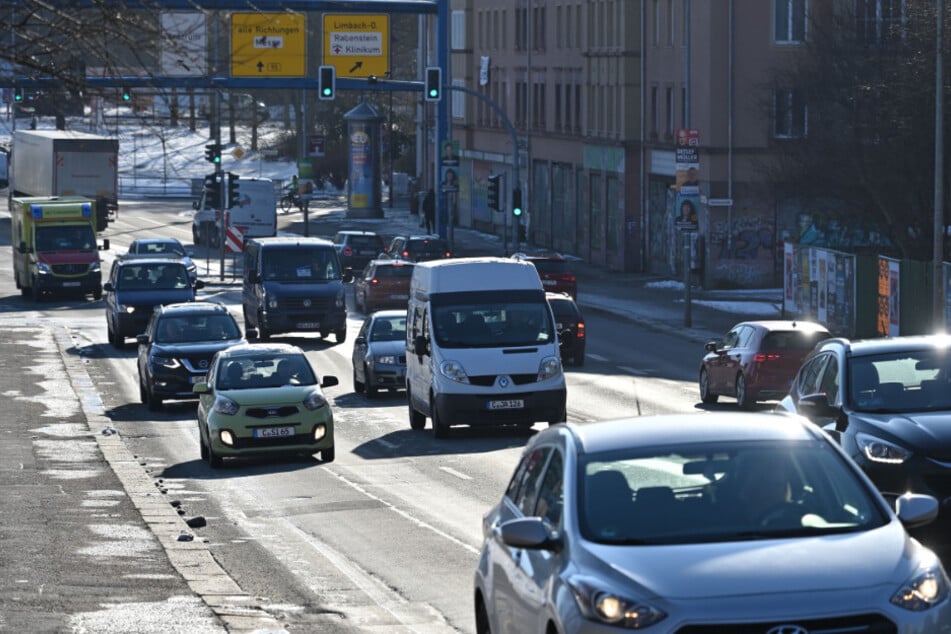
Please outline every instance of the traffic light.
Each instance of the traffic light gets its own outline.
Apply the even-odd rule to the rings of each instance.
[[[239,175],[229,172],[228,174],[227,191],[226,208],[231,209],[239,204]]]
[[[318,95],[320,100],[333,100],[335,97],[335,66],[319,66],[319,86]]]
[[[521,189],[517,188],[512,191],[512,211],[513,215],[517,217],[522,215],[522,194]]]
[[[216,172],[205,176],[204,181],[205,196],[206,206],[210,205],[213,208],[217,209],[221,208],[221,175]]]
[[[497,211],[501,210],[500,203],[500,183],[501,175],[499,174],[488,176],[488,207]]]
[[[221,145],[216,143],[212,144],[205,145],[205,160],[219,166],[221,162]]]
[[[18,103],[23,101],[24,97],[24,93],[22,87],[16,87],[14,90],[14,101]]]
[[[441,100],[442,76],[442,69],[439,67],[426,67],[425,72],[425,84],[424,97],[426,101],[437,102]]]
[[[131,102],[132,97],[131,88],[123,86],[121,92],[121,99],[123,103],[127,103]]]

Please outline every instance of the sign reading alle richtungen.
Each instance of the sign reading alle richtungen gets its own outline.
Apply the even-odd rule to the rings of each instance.
[[[349,15],[325,14],[323,34],[324,49],[323,64],[334,66],[337,77],[354,77],[365,78],[371,76],[385,78],[389,70],[389,16],[363,14]]]
[[[231,76],[236,77],[304,77],[306,73],[306,16],[302,14],[286,13],[233,13],[231,17]]]

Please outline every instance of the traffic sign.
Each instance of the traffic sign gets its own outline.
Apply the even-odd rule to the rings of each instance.
[[[335,66],[337,77],[352,77],[365,78],[371,76],[385,78],[389,71],[389,16],[384,14],[380,15],[358,14],[354,15],[324,14],[323,40],[324,44],[323,65]]]
[[[233,225],[227,227],[226,231],[225,244],[226,251],[232,253],[237,253],[242,251],[244,242],[243,237],[243,232],[242,228]]]
[[[236,77],[304,77],[306,73],[306,15],[290,13],[233,13],[231,17],[231,76]]]

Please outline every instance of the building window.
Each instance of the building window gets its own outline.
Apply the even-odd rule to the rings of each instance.
[[[689,127],[689,123],[687,120],[688,109],[687,100],[687,92],[686,87],[681,89],[681,119],[682,123],[681,127],[685,128]]]
[[[525,41],[527,33],[526,32],[526,22],[527,10],[523,8],[515,9],[515,51],[522,51],[526,49],[526,45]]]
[[[673,4],[675,0],[667,0],[666,6],[667,36],[667,44],[672,47],[674,43],[674,35],[675,25]]]
[[[581,119],[582,90],[581,85],[575,85],[575,92],[574,115],[574,127],[576,132],[580,133],[582,129]]]
[[[665,133],[665,139],[672,139],[673,137],[675,117],[674,98],[674,91],[673,87],[667,87],[665,104],[666,110]]]
[[[774,42],[780,44],[788,44],[801,43],[805,40],[806,32],[807,8],[807,0],[774,0]]]
[[[801,92],[796,90],[777,89],[774,93],[774,138],[802,138],[806,136],[807,128],[807,108]]]
[[[650,134],[651,138],[656,139],[659,132],[659,124],[658,89],[656,86],[651,87],[650,116]]]
[[[546,50],[546,37],[547,33],[546,20],[546,12],[545,7],[534,7],[533,13],[532,46],[534,50]]]
[[[906,0],[856,0],[857,35],[860,41],[871,47],[881,47],[903,42],[907,19],[906,8]]]
[[[562,113],[562,86],[559,82],[554,85],[554,129],[559,132],[563,129]]]
[[[653,36],[653,43],[655,46],[659,46],[661,41],[662,27],[660,8],[660,4],[659,0],[653,0],[652,6],[653,6],[654,23]]]
[[[456,50],[462,50],[466,48],[466,41],[465,37],[466,33],[465,12],[459,10],[451,12],[451,49]]]

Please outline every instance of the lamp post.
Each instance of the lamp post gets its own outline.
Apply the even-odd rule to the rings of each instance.
[[[943,261],[944,219],[943,206],[944,191],[943,142],[943,61],[942,57],[944,0],[936,0],[936,19],[935,94],[935,112],[934,131],[935,143],[934,166],[934,201],[933,234],[933,327],[934,332],[944,331],[944,298]]]

